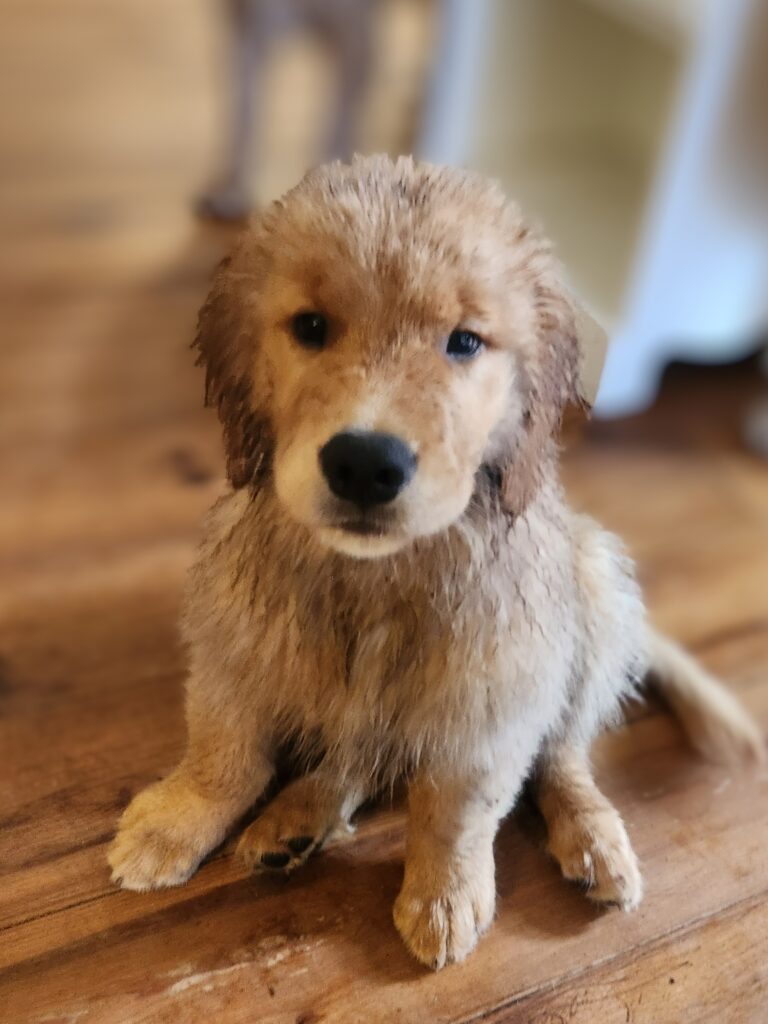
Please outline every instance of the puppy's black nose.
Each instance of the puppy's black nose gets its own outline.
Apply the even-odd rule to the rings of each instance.
[[[331,490],[338,497],[364,507],[391,502],[406,485],[413,475],[416,465],[416,455],[404,442],[392,435],[384,433],[359,431],[347,431],[335,434],[319,452],[321,468]]]

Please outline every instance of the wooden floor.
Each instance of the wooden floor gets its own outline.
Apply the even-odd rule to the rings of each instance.
[[[125,1022],[320,1024],[324,1022],[505,1022],[605,1024],[768,1022],[768,775],[741,777],[696,761],[666,713],[637,708],[630,724],[600,741],[595,755],[602,784],[624,813],[646,875],[647,899],[634,915],[598,911],[563,881],[544,855],[531,814],[519,813],[503,826],[497,842],[499,909],[493,929],[467,963],[431,975],[409,959],[390,922],[402,871],[403,818],[397,806],[367,812],[355,836],[338,842],[288,881],[246,875],[225,846],[182,890],[139,896],[111,886],[104,852],[120,810],[134,792],[174,764],[182,745],[181,687],[185,668],[174,627],[184,572],[192,557],[201,515],[221,486],[219,442],[187,346],[210,269],[229,241],[228,233],[196,225],[188,215],[188,197],[204,171],[212,106],[204,7],[183,1],[1,0],[0,62],[3,89],[1,178],[3,335],[0,356],[0,758],[0,1020],[3,1024]],[[624,534],[638,560],[656,621],[691,645],[768,725],[768,468],[740,451],[738,411],[757,383],[742,369],[672,373],[657,409],[628,423],[597,426],[567,454],[566,475],[573,500]]]

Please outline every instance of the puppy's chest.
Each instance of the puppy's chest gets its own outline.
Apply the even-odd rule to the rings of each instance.
[[[278,522],[241,520],[222,542],[213,544],[198,568],[187,618],[187,633],[219,657],[223,647],[256,702],[288,725],[325,728],[339,736],[361,727],[407,735],[432,722],[436,736],[466,720],[485,728],[545,699],[560,699],[573,657],[576,632],[573,572],[566,535],[530,517],[525,529],[494,543],[483,528],[467,538],[447,536],[431,545],[416,545],[396,560],[368,562],[308,554]]]
[[[541,619],[531,590],[541,589],[541,579],[528,580],[526,568],[503,562],[481,574],[462,572],[459,565],[449,580],[428,575],[370,581],[344,580],[322,588],[295,588],[290,598],[293,641],[290,646],[301,663],[301,675],[308,681],[301,700],[306,710],[314,704],[319,718],[326,719],[333,713],[359,721],[360,716],[405,730],[409,720],[421,723],[426,716],[436,723],[463,714],[471,718],[502,719],[536,698],[542,672],[563,674],[571,653],[563,637],[567,637],[562,608]]]

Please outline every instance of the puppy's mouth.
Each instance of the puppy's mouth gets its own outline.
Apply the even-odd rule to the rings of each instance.
[[[349,534],[366,537],[382,537],[387,535],[389,531],[383,524],[364,519],[354,519],[352,520],[344,520],[334,524],[334,528]]]
[[[341,553],[363,559],[376,558],[393,553],[401,548],[408,538],[396,516],[381,514],[380,510],[336,509],[334,514],[327,515],[319,533],[327,545]]]
[[[332,501],[326,503],[322,511],[322,524],[324,528],[353,537],[368,538],[386,538],[399,532],[399,517],[394,509],[377,506],[363,506],[345,501]]]

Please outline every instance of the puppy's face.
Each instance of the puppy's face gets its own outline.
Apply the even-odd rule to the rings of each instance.
[[[516,459],[525,473],[525,443],[545,414],[547,430],[572,381],[573,363],[566,355],[561,380],[546,364],[544,329],[561,326],[553,306],[548,257],[494,188],[461,174],[378,159],[322,169],[267,212],[224,271],[203,312],[198,342],[208,366],[209,393],[218,402],[227,437],[233,482],[252,483],[255,461],[272,476],[276,493],[286,512],[332,549],[361,558],[391,554],[416,539],[442,530],[464,515],[482,471],[501,479]]]

